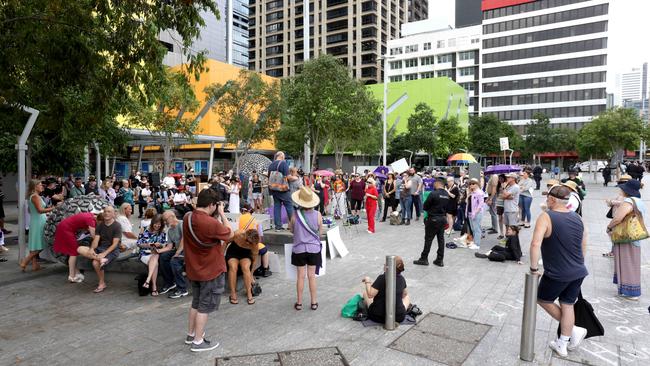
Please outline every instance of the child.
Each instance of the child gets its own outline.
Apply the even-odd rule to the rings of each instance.
[[[141,221],[139,229],[139,233],[141,234],[143,233],[145,229],[149,228],[151,221],[153,218],[157,213],[156,209],[152,207],[149,207],[145,212],[144,217]]]
[[[480,253],[475,253],[476,258],[487,258],[491,261],[503,262],[506,260],[510,260],[517,261],[518,264],[524,264],[521,260],[522,254],[518,236],[519,232],[519,226],[506,226],[506,243],[504,247],[498,245],[494,246],[491,250],[484,254]]]

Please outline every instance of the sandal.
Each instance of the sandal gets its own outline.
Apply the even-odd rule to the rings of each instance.
[[[159,292],[157,290],[153,290],[151,293],[151,296],[155,297],[159,296]]]
[[[106,288],[106,286],[102,287],[100,287],[98,286],[93,292],[97,294],[103,292]]]
[[[233,297],[229,297],[229,300],[230,304],[236,305],[237,303],[238,305],[238,299],[236,298],[233,299]]]
[[[249,298],[251,299],[247,299],[247,303],[248,305],[252,305],[255,304],[255,299],[253,298]]]
[[[300,303],[295,303],[294,305],[294,309],[297,311],[301,311],[302,309],[302,304]]]
[[[147,281],[143,283],[142,287],[148,289],[150,287],[150,283],[151,282]]]
[[[22,272],[25,272],[26,271],[27,263],[23,262],[25,261],[20,261],[19,264],[20,267]]]
[[[317,310],[319,305],[317,304],[319,303],[312,303],[310,307],[312,311],[313,309],[314,311]]]

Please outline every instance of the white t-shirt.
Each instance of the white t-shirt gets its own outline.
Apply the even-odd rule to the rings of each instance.
[[[140,231],[144,231],[143,230],[148,228],[149,227],[151,223],[151,219],[142,219],[140,223]]]
[[[135,248],[137,240],[126,237],[123,233],[129,232],[133,233],[133,226],[129,220],[126,216],[118,215],[116,221],[120,224],[122,231],[122,236],[121,241],[128,249]]]
[[[174,204],[182,204],[186,202],[187,202],[187,197],[185,193],[178,192],[174,194],[173,200]]]
[[[162,183],[167,187],[173,187],[177,184],[175,184],[175,180],[173,177],[169,176],[168,176],[164,178]]]
[[[141,192],[141,196],[145,198],[150,197],[151,195],[151,191],[150,189],[145,187],[146,188],[142,188]]]

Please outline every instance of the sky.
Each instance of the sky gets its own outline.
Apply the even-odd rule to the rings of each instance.
[[[614,92],[617,74],[628,70],[634,67],[639,67],[645,62],[650,62],[650,0],[610,0],[610,18],[608,30],[608,92]],[[453,22],[455,10],[455,0],[429,0],[429,18],[443,18]],[[437,6],[432,6],[433,2]]]

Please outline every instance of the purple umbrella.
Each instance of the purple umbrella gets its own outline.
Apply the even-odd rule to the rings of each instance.
[[[492,165],[488,166],[484,172],[485,175],[498,174],[504,174],[512,172],[519,172],[523,169],[519,166],[517,165],[513,165],[501,164],[499,165]]]

